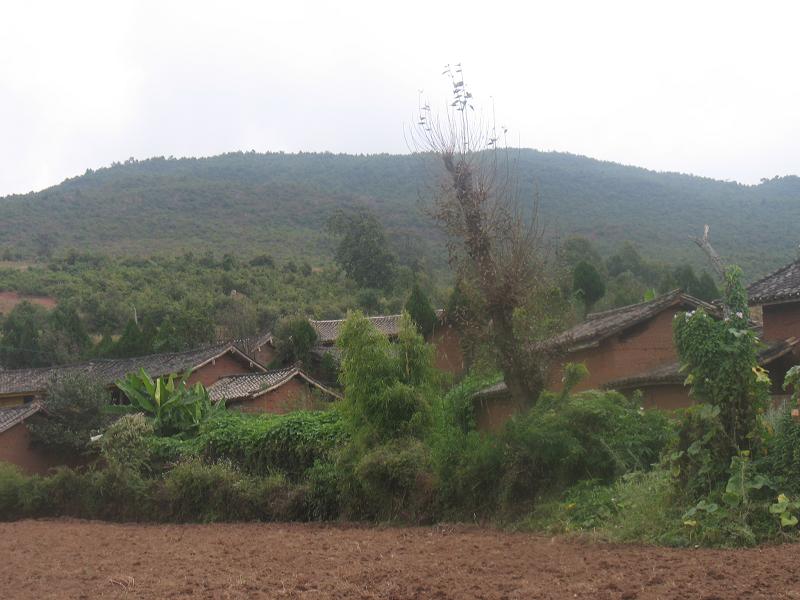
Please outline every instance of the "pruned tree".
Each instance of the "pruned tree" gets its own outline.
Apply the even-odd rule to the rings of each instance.
[[[445,112],[436,115],[427,103],[421,106],[416,126],[411,131],[411,142],[415,150],[439,156],[443,169],[443,179],[433,198],[429,212],[446,235],[450,263],[458,278],[480,293],[483,310],[473,314],[479,325],[486,329],[509,392],[519,404],[533,404],[545,386],[548,363],[553,351],[538,341],[555,329],[554,315],[564,303],[554,303],[553,253],[545,239],[543,226],[538,218],[537,201],[533,201],[530,211],[524,211],[517,197],[515,173],[508,151],[498,149],[499,137],[493,124],[485,125],[474,113],[471,94],[465,85],[460,64],[444,69],[452,84],[453,98]]]

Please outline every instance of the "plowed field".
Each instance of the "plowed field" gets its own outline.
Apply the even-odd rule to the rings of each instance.
[[[341,598],[375,599],[427,598],[624,599],[757,599],[800,598],[800,578],[796,546],[777,546],[739,550],[688,550],[602,544],[463,526],[404,528],[292,524],[172,525],[111,524],[71,520],[0,522],[0,597],[6,599],[79,598],[291,598],[314,599]]]

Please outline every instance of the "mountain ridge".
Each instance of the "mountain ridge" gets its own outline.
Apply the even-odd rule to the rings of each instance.
[[[279,258],[303,258],[319,263],[329,260],[332,246],[324,228],[328,217],[338,208],[366,206],[378,213],[400,255],[421,252],[435,268],[445,264],[442,240],[419,204],[435,185],[439,165],[431,156],[412,154],[257,153],[250,150],[200,158],[154,158],[116,163],[69,179],[41,191],[0,197],[0,246],[26,256],[36,252],[39,237],[52,237],[57,253],[69,249],[137,255],[214,251],[253,255],[267,252]],[[747,184],[621,164],[569,153],[514,149],[508,152],[515,164],[520,199],[539,197],[541,217],[561,236],[576,234],[591,238],[604,253],[610,253],[627,240],[634,242],[645,256],[659,261],[702,264],[704,259],[687,239],[710,223],[712,240],[726,259],[742,264],[751,279],[791,259],[798,242],[792,223],[800,222],[800,177],[790,175]]]

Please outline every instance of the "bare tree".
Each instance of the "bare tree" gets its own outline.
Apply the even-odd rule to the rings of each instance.
[[[411,132],[412,147],[417,151],[432,153],[440,157],[444,168],[442,182],[436,190],[430,212],[447,236],[449,261],[458,278],[480,293],[482,310],[472,315],[487,332],[510,394],[520,404],[533,404],[546,384],[549,350],[536,340],[553,327],[553,314],[541,314],[553,308],[552,254],[545,239],[544,230],[538,216],[538,202],[534,198],[529,212],[523,209],[517,197],[516,174],[507,149],[498,149],[498,137],[494,123],[484,124],[474,113],[471,94],[465,86],[460,64],[444,70],[452,82],[453,94],[452,102],[442,114],[434,114],[428,103],[421,105],[416,125]]]

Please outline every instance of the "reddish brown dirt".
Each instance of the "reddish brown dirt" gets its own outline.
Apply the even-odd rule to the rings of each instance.
[[[0,523],[0,596],[11,599],[72,598],[286,598],[309,599],[348,598],[373,599],[431,598],[542,599],[761,599],[800,598],[800,577],[796,565],[796,548],[788,546],[740,550],[686,550],[601,544],[468,527],[390,528],[288,524],[179,525],[140,525],[59,520]]]
[[[7,314],[18,304],[24,300],[40,305],[47,309],[51,309],[55,307],[57,303],[55,298],[43,296],[33,296],[21,295],[16,292],[10,291],[0,291],[0,314]]]

